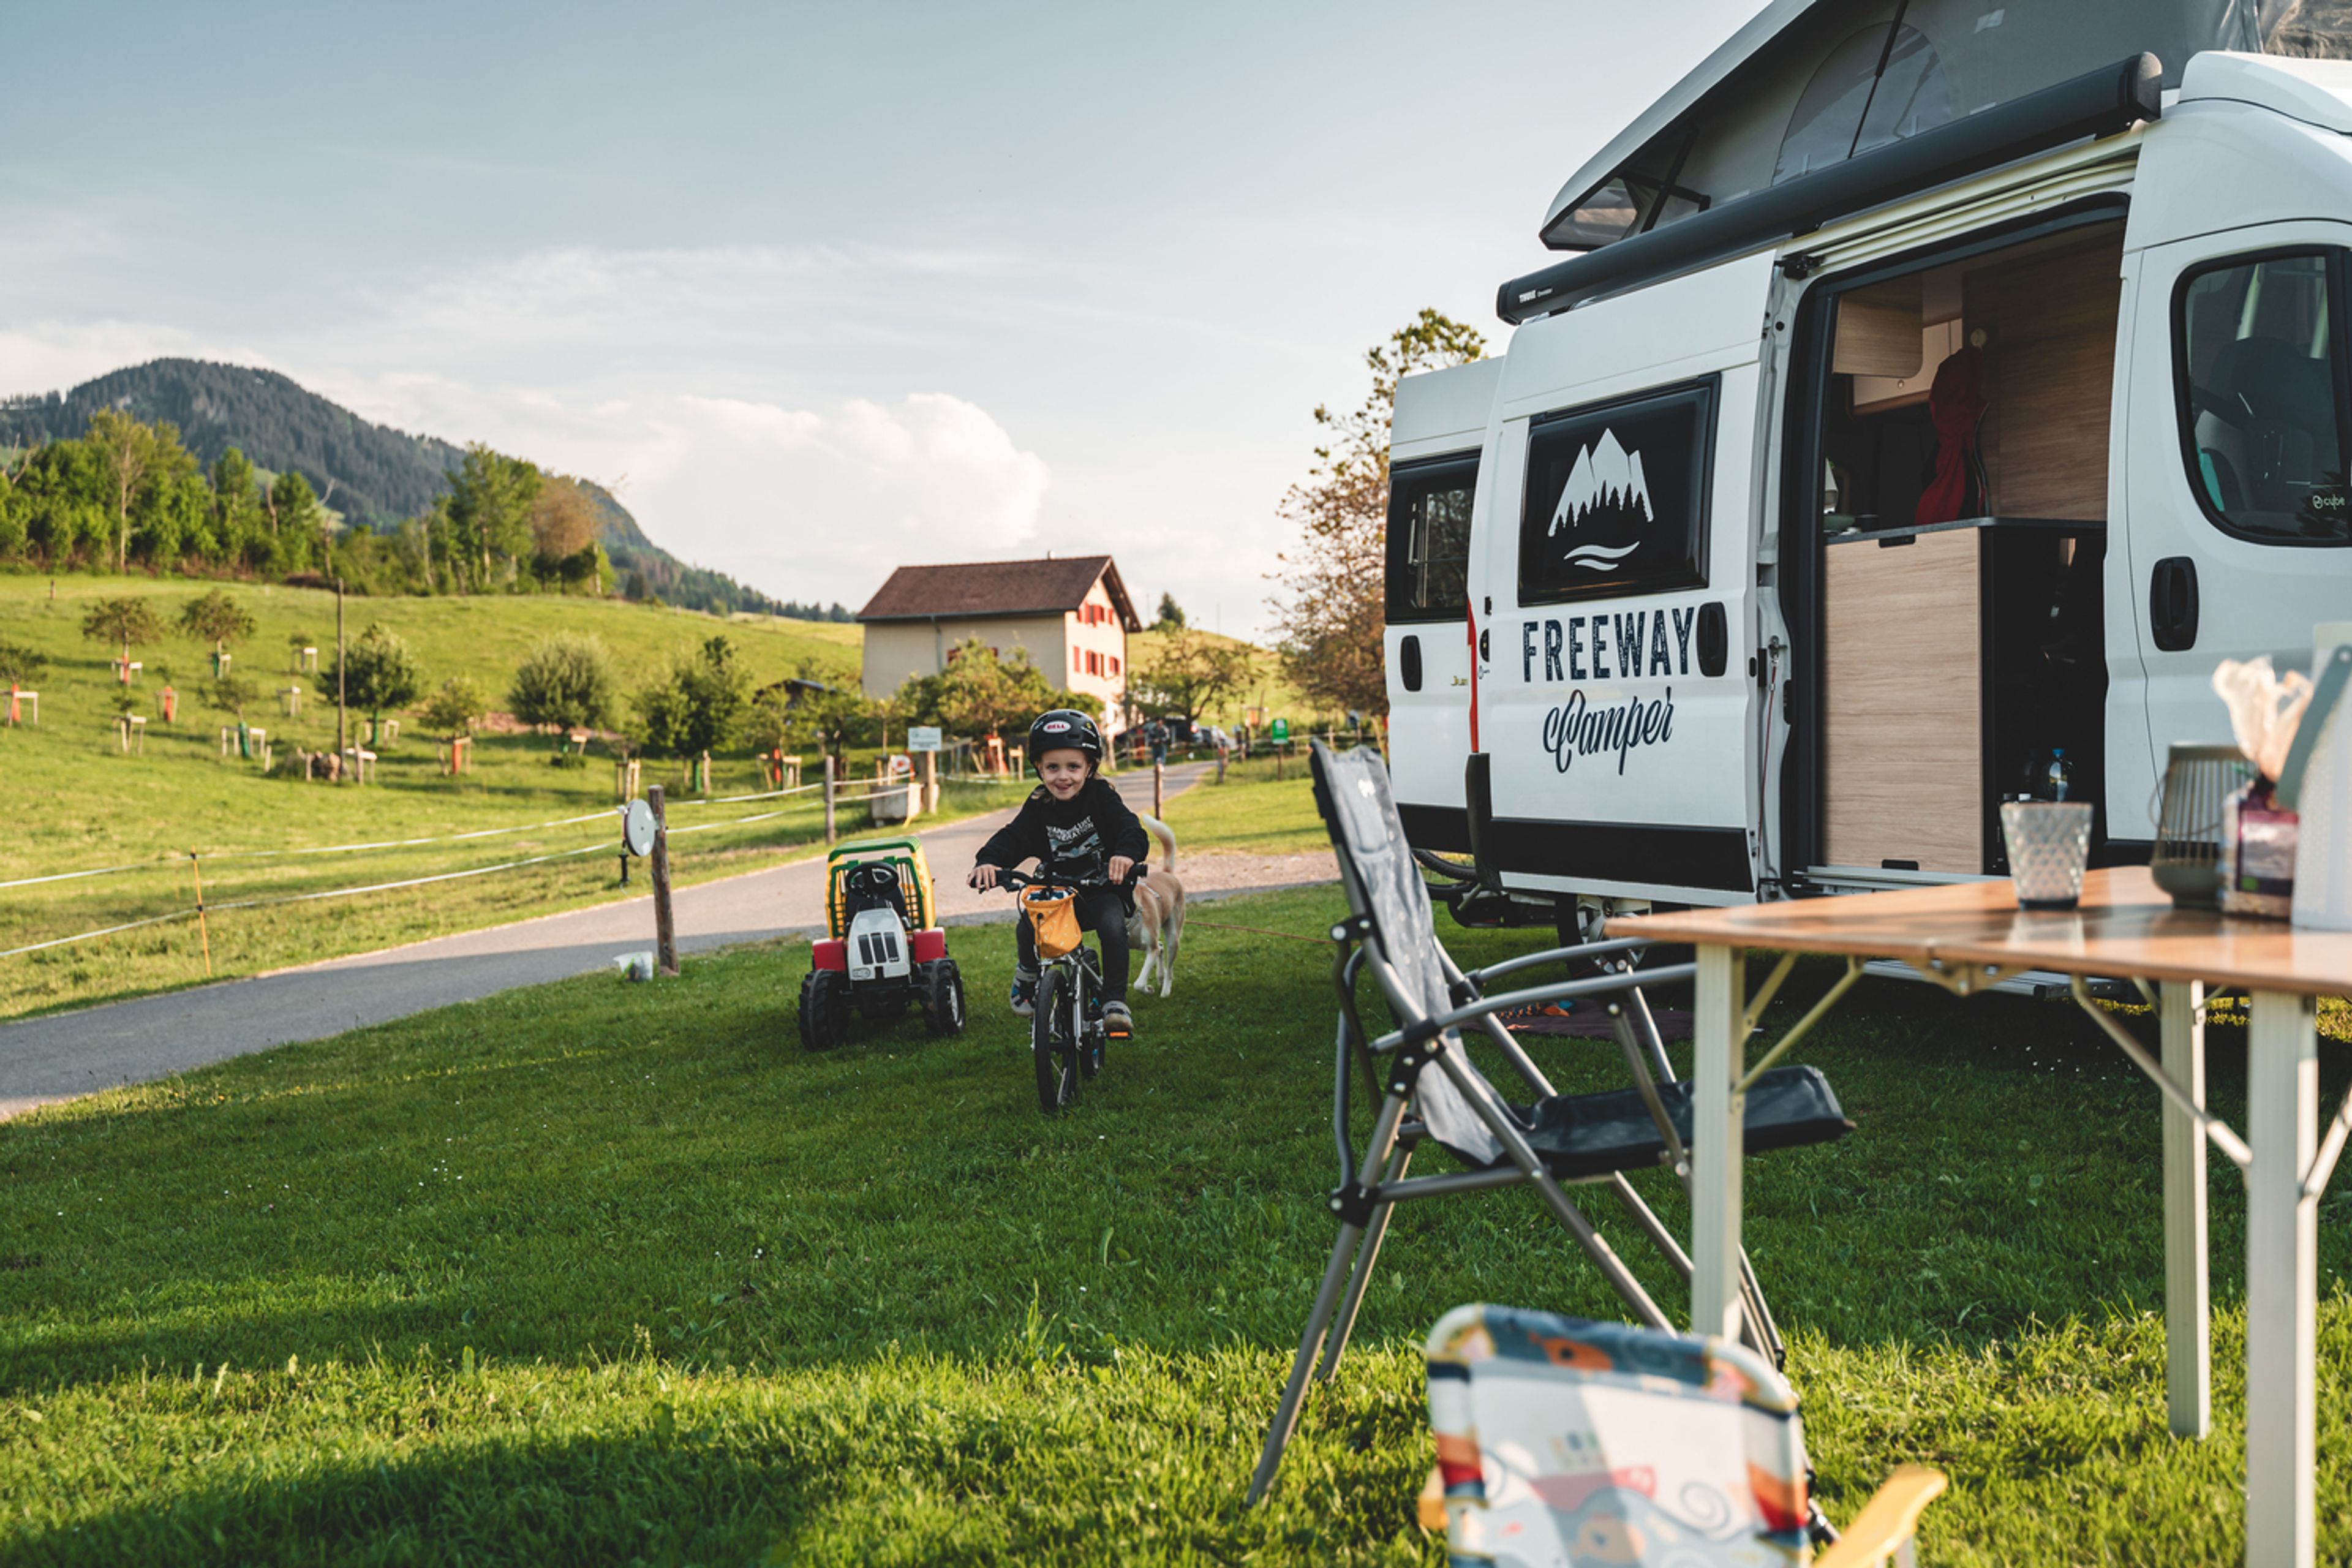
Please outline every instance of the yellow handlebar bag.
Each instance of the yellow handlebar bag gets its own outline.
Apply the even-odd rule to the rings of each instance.
[[[1034,887],[1023,889],[1020,895],[1022,906],[1034,929],[1036,946],[1042,959],[1056,960],[1075,951],[1081,944],[1082,935],[1076,908],[1076,893],[1069,889]]]

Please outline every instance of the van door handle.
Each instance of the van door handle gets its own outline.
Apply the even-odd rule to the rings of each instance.
[[[2193,559],[2184,556],[2159,559],[2152,572],[2149,594],[2149,616],[2153,644],[2159,651],[2184,651],[2195,647],[2199,626],[2199,584]]]
[[[1400,647],[1400,671],[1402,687],[1409,692],[1418,692],[1423,689],[1423,674],[1422,650],[1417,635],[1409,634],[1402,637]]]

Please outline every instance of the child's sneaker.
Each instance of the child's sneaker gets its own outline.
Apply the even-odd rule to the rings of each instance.
[[[1133,1019],[1128,1003],[1115,1000],[1104,1003],[1103,1009],[1107,1037],[1126,1041],[1133,1037]]]
[[[1012,1012],[1024,1018],[1034,1016],[1038,978],[1036,973],[1016,972],[1011,986],[1009,1000]]]

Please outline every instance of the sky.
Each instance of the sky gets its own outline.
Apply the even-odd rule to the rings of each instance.
[[[1316,405],[1361,403],[1366,349],[1431,305],[1506,343],[1496,286],[1548,260],[1534,232],[1566,176],[1752,13],[1756,0],[1507,5],[438,5],[47,6],[11,16],[11,81],[0,110],[0,394],[47,392],[163,354],[273,367],[373,420],[458,442],[476,440],[614,487],[657,543],[782,598],[862,603],[898,563],[1109,552],[1147,620],[1164,590],[1200,625],[1258,636],[1286,528],[1280,498],[1311,466]]]

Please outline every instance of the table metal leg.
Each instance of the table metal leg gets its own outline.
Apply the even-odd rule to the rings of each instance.
[[[1701,944],[1696,951],[1693,1136],[1691,1141],[1693,1226],[1692,1331],[1737,1340],[1740,1328],[1741,1192],[1744,1097],[1733,1092],[1744,1063],[1744,954],[1728,947]]]
[[[2194,1438],[2207,1437],[2210,1429],[2210,1319],[2206,1136],[2186,1113],[2167,1100],[2162,1103],[2166,1289],[2165,1312],[2168,1422],[2173,1434]],[[2168,983],[2160,994],[2162,1067],[2200,1107],[2205,1102],[2205,1089],[2201,984]]]
[[[2316,1197],[2305,1197],[2304,1182],[2316,1149],[2317,1070],[2314,1005],[2309,998],[2257,991],[2251,999],[2248,1128],[2253,1157],[2248,1178],[2246,1562],[2250,1568],[2310,1568],[2315,1557],[2315,1474]]]

